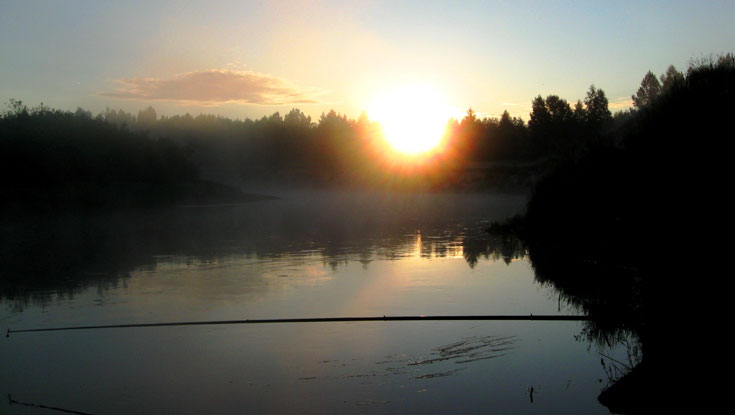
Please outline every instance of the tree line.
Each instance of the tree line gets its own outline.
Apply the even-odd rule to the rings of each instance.
[[[120,127],[82,110],[71,112],[51,109],[43,105],[31,108],[16,100],[10,100],[10,109],[0,116],[0,182],[4,196],[3,210],[98,209],[143,207],[170,204],[178,201],[216,198],[236,198],[241,196],[233,189],[200,180],[199,170],[184,147],[171,140],[160,138],[153,139],[144,131]]]
[[[394,152],[382,136],[379,123],[370,120],[364,111],[356,120],[331,110],[314,121],[297,108],[282,116],[279,112],[257,119],[235,119],[203,114],[195,117],[190,114],[158,117],[152,106],[140,111],[137,115],[108,109],[96,118],[136,131],[147,131],[154,137],[172,139],[187,148],[205,172],[221,179],[240,180],[306,181],[330,184],[380,184],[398,178],[405,180],[418,176],[436,185],[454,185],[450,175],[463,173],[467,167],[481,163],[527,161],[562,156],[586,140],[600,135],[613,119],[604,91],[592,85],[583,101],[578,101],[573,110],[567,101],[555,95],[535,98],[529,123],[505,111],[500,117],[479,118],[471,108],[461,120],[451,119],[447,122],[440,152],[416,158],[402,157]]]
[[[642,355],[641,362],[624,378],[606,390],[598,399],[616,413],[636,413],[668,403],[655,394],[644,392],[653,384],[675,397],[675,390],[692,396],[693,379],[708,379],[705,373],[688,373],[694,368],[705,367],[698,358],[708,352],[696,347],[683,356],[672,346],[680,341],[680,333],[714,315],[713,311],[723,300],[711,288],[723,279],[721,270],[707,273],[702,248],[726,227],[729,213],[725,211],[729,163],[729,121],[735,111],[735,55],[729,54],[717,58],[694,61],[685,74],[671,67],[659,78],[648,71],[633,99],[634,106],[614,132],[615,140],[591,145],[576,156],[560,162],[534,186],[525,215],[493,227],[493,232],[522,235],[538,281],[553,286],[563,299],[592,318],[585,332],[591,339],[609,344],[630,334],[637,338]],[[671,310],[688,310],[674,318]],[[703,341],[701,349],[709,349],[711,342]]]
[[[414,157],[403,156],[392,150],[381,133],[380,126],[363,112],[356,120],[331,110],[314,120],[296,108],[282,116],[279,112],[257,119],[234,119],[208,114],[159,116],[153,107],[142,109],[136,114],[109,108],[97,115],[79,108],[74,112],[51,109],[42,105],[30,108],[19,101],[10,100],[9,109],[0,115],[0,145],[3,161],[3,178],[11,200],[34,200],[40,203],[62,204],[66,198],[87,205],[135,204],[133,200],[144,200],[151,205],[178,199],[191,192],[191,183],[207,180],[237,186],[257,183],[261,185],[284,184],[288,185],[351,186],[403,189],[451,189],[473,187],[527,187],[540,173],[539,169],[529,166],[576,156],[590,145],[615,142],[631,112],[611,113],[604,90],[591,85],[584,98],[573,105],[556,95],[534,97],[528,123],[505,112],[499,117],[479,118],[471,108],[461,120],[450,119],[446,125],[440,151]],[[637,109],[644,107],[683,79],[683,75],[671,66],[659,81],[649,71],[633,99]]]

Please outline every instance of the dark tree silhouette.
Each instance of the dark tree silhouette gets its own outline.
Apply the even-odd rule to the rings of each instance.
[[[550,95],[544,100],[540,95],[532,101],[532,112],[530,116],[529,126],[534,145],[541,155],[557,157],[566,157],[574,153],[581,145],[582,135],[577,120],[580,114],[574,112],[568,102],[556,95]]]
[[[716,380],[707,372],[717,363],[705,363],[703,357],[710,353],[711,342],[703,341],[681,353],[675,346],[681,342],[681,334],[707,320],[724,325],[721,313],[713,313],[721,303],[726,305],[710,287],[723,279],[721,273],[704,271],[698,258],[687,259],[682,245],[689,241],[711,241],[710,230],[721,230],[727,219],[722,204],[722,190],[727,188],[727,161],[721,154],[724,148],[720,123],[709,120],[728,120],[735,111],[735,61],[731,54],[690,67],[683,79],[672,69],[663,77],[669,88],[663,92],[651,71],[647,74],[639,92],[639,109],[620,119],[617,141],[591,147],[575,159],[562,161],[534,187],[525,218],[518,227],[528,245],[529,255],[539,280],[558,289],[564,298],[593,318],[586,333],[597,340],[610,341],[622,332],[637,335],[642,352],[642,362],[598,398],[615,413],[645,413],[679,404],[682,396],[697,404],[712,391]],[[670,311],[686,307],[687,311],[674,317]]]
[[[190,161],[185,150],[169,139],[150,139],[146,133],[129,130],[107,122],[100,117],[93,118],[89,112],[79,109],[74,113],[48,109],[43,106],[29,109],[19,101],[10,101],[10,110],[0,116],[0,177],[6,202],[2,209],[28,208],[48,210],[69,208],[77,209],[121,208],[160,205],[217,193],[236,197],[240,193],[212,184],[207,184],[199,180],[197,167]]]
[[[636,108],[641,108],[653,102],[661,91],[661,85],[659,81],[653,73],[649,70],[641,82],[641,85],[636,94],[631,96],[631,97]]]
[[[587,114],[587,110],[581,100],[578,100],[574,108],[574,118],[576,123],[582,124],[586,122],[588,118]]]
[[[662,87],[662,91],[666,91],[670,90],[675,87],[680,86],[685,81],[684,74],[677,70],[674,65],[670,65],[665,73],[661,75],[660,79]]]
[[[520,118],[513,117],[506,111],[499,117],[480,118],[471,107],[460,121],[449,120],[438,152],[408,157],[393,150],[382,135],[379,124],[370,120],[364,111],[356,121],[332,110],[322,114],[316,122],[295,107],[284,116],[277,112],[259,119],[232,119],[206,114],[196,115],[159,116],[151,105],[134,114],[108,108],[96,117],[81,108],[73,115],[79,120],[93,121],[115,127],[116,134],[129,133],[149,138],[154,142],[168,142],[200,171],[201,178],[234,186],[303,185],[426,189],[496,187],[519,189],[529,185],[547,159],[577,154],[590,139],[598,136],[610,116],[604,91],[591,87],[584,102],[578,101],[573,111],[567,101],[555,95],[534,98],[529,126]],[[11,103],[11,113],[30,113],[20,102]],[[83,165],[71,161],[69,165]],[[405,120],[418,123],[423,120]]]
[[[586,109],[585,114],[585,121],[593,128],[597,130],[612,119],[612,115],[608,107],[608,101],[603,90],[601,89],[596,89],[594,85],[591,85],[588,91],[584,101]]]
[[[157,119],[157,114],[155,110],[152,106],[148,106],[148,107],[138,112],[137,119],[137,123],[145,127],[150,127],[154,124]]]

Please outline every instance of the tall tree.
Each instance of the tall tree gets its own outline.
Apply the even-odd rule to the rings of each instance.
[[[578,100],[574,108],[574,118],[577,123],[582,124],[587,121],[587,111],[584,105],[581,100]]]
[[[652,103],[661,91],[661,85],[657,77],[649,70],[642,80],[641,85],[636,94],[632,96],[633,103],[637,108],[641,108]]]
[[[674,65],[670,65],[665,73],[661,75],[660,79],[662,86],[662,91],[666,91],[671,89],[674,86],[682,83],[685,79],[683,73],[677,70]]]
[[[155,110],[152,106],[148,106],[148,107],[144,109],[139,111],[137,116],[137,120],[140,125],[147,127],[149,127],[154,124],[157,119],[157,114]]]
[[[565,100],[556,95],[549,95],[546,99],[545,105],[552,119],[557,122],[565,122],[571,120],[573,117],[573,113],[569,103]]]
[[[463,117],[462,123],[467,123],[474,124],[477,119],[476,114],[472,108],[470,107],[467,112],[467,113],[464,118]]]
[[[312,126],[312,121],[310,116],[306,116],[303,112],[298,109],[294,108],[284,117],[284,123],[290,126],[295,127],[305,127],[307,128]]]
[[[613,118],[608,106],[608,101],[603,90],[595,88],[595,86],[591,84],[584,101],[586,109],[586,120],[589,125],[594,128],[594,127],[598,128]]]
[[[530,131],[536,147],[543,155],[568,153],[568,149],[576,140],[575,127],[574,123],[575,117],[573,110],[567,101],[556,95],[550,95],[545,99],[538,95],[532,102],[532,111],[529,123]]]
[[[551,117],[546,107],[546,104],[543,98],[540,95],[533,99],[532,104],[532,111],[530,115],[529,126],[534,133],[538,133],[543,127],[545,125],[550,121]]]

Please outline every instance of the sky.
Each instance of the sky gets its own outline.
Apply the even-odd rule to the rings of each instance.
[[[457,118],[470,107],[481,116],[497,116],[505,110],[527,121],[533,97],[555,94],[573,103],[583,98],[591,83],[605,91],[612,110],[626,108],[648,69],[659,75],[671,64],[684,71],[692,60],[735,51],[735,1],[442,1],[179,1],[73,1],[0,0],[0,102],[18,99],[31,106],[40,104],[74,111],[78,106],[97,114],[107,107],[135,112],[150,105],[161,115],[212,113],[232,118],[256,118],[297,108],[314,118],[331,109],[356,119],[376,96],[409,85],[423,85],[440,95]]]

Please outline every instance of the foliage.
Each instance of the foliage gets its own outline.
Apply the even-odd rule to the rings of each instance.
[[[184,190],[181,185],[197,179],[197,170],[180,147],[169,140],[151,140],[143,133],[129,131],[98,119],[93,119],[89,113],[79,109],[74,113],[48,109],[43,106],[28,109],[21,101],[10,101],[9,110],[0,117],[0,175],[6,199],[10,203],[21,203],[49,209],[66,206],[93,208],[108,206],[134,206],[166,203],[179,197]]]
[[[172,199],[177,191],[177,179],[192,181],[198,171],[207,180],[232,185],[353,186],[404,189],[431,189],[493,187],[524,189],[537,177],[545,159],[575,156],[600,136],[611,118],[604,91],[591,86],[583,103],[578,101],[573,111],[566,100],[554,95],[535,99],[528,127],[521,118],[513,117],[506,111],[499,117],[480,118],[470,107],[464,119],[448,121],[440,150],[416,156],[405,156],[391,149],[382,134],[380,125],[363,113],[356,121],[332,110],[322,114],[316,122],[297,108],[282,116],[279,112],[257,119],[232,119],[208,114],[161,116],[150,106],[134,114],[108,108],[96,116],[80,108],[73,114],[41,107],[28,109],[22,102],[11,100],[9,110],[3,115],[4,145],[24,143],[11,151],[26,151],[4,170],[17,172],[23,162],[34,172],[47,171],[41,177],[16,180],[15,199],[22,200],[27,196],[41,201],[45,193],[56,199],[80,189],[74,199],[93,194],[90,199],[106,199],[122,193],[104,190],[114,183],[126,182],[126,187],[147,185],[152,198]],[[56,195],[44,191],[43,182],[58,191]],[[34,130],[32,140],[18,139],[30,130]],[[173,193],[153,191],[161,186]],[[24,189],[33,189],[33,198]],[[106,137],[97,143],[94,137]]]
[[[651,104],[661,95],[667,93],[672,90],[679,88],[684,84],[685,80],[684,74],[677,70],[674,65],[670,65],[665,73],[660,76],[660,82],[652,72],[648,71],[641,82],[641,85],[636,94],[631,97],[636,108],[640,109]],[[702,65],[698,65],[695,67],[702,67]]]
[[[641,343],[646,376],[644,384],[657,384],[673,388],[678,380],[687,378],[671,371],[671,362],[691,368],[702,364],[680,355],[672,346],[681,341],[682,326],[710,317],[717,301],[713,299],[708,280],[717,281],[718,274],[709,275],[700,268],[697,245],[710,240],[709,230],[721,229],[724,217],[719,209],[727,164],[720,154],[725,154],[721,124],[735,112],[735,58],[727,55],[692,67],[681,78],[673,69],[663,78],[668,87],[616,124],[620,142],[592,147],[580,157],[559,163],[553,173],[544,177],[534,188],[521,228],[537,279],[558,289],[562,297],[592,318],[587,334],[597,339],[615,338],[621,330],[635,334]],[[646,394],[644,405],[651,403],[655,397]],[[687,312],[674,316],[671,311],[684,308]],[[688,351],[688,355],[699,357],[698,352]]]
[[[591,85],[583,102],[578,100],[573,109],[567,101],[556,95],[550,95],[545,98],[538,96],[532,101],[532,109],[529,127],[533,149],[540,155],[560,159],[574,158],[585,152],[590,145],[596,145],[605,135],[612,120],[612,116],[608,107],[608,101],[603,90]]]
[[[594,85],[591,85],[584,100],[585,108],[584,114],[585,114],[584,120],[594,129],[599,129],[612,119],[612,115],[608,107],[608,101],[603,90],[594,88]]]
[[[641,85],[636,94],[631,96],[634,104],[637,108],[641,108],[653,102],[661,91],[661,85],[657,77],[649,70],[641,82]]]

